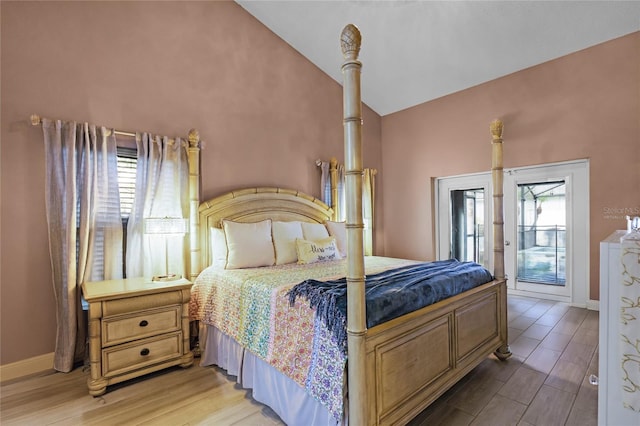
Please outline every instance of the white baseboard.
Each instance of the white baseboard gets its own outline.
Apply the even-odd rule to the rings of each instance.
[[[44,371],[53,369],[54,352],[42,355],[4,365],[0,365],[0,382],[2,382],[13,379],[26,376]]]
[[[588,300],[587,303],[587,309],[592,310],[599,311],[599,300]]]

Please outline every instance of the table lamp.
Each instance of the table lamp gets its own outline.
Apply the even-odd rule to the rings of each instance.
[[[152,281],[170,281],[180,279],[181,276],[168,272],[168,236],[184,235],[187,232],[188,220],[180,217],[169,217],[155,218],[151,217],[144,220],[144,230],[145,234],[159,235],[163,236],[165,245],[165,274],[153,276]]]

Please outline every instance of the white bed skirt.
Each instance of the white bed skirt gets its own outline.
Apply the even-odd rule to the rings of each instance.
[[[244,389],[252,389],[253,398],[273,409],[287,425],[293,426],[330,425],[338,424],[325,407],[306,393],[304,389],[264,361],[242,347],[234,340],[212,326],[206,326],[206,330],[200,330],[200,336],[206,335],[206,339],[200,341],[202,352],[200,366],[216,365],[225,370],[230,375],[237,377],[237,381]]]

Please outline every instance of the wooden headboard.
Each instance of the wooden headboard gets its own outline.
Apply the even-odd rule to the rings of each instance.
[[[216,197],[200,204],[198,213],[199,219],[199,236],[201,252],[201,263],[203,269],[210,264],[210,228],[221,227],[222,219],[232,220],[238,222],[255,222],[266,219],[281,221],[301,221],[323,223],[332,218],[333,210],[321,200],[311,196],[295,190],[272,187],[256,187],[236,190]]]

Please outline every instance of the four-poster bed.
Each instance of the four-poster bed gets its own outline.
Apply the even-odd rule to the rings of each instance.
[[[362,184],[362,116],[360,94],[359,30],[349,24],[340,36],[344,57],[344,111],[346,223],[335,223],[335,210],[318,199],[294,190],[278,188],[249,188],[236,190],[200,203],[200,159],[199,134],[195,129],[188,132],[190,237],[187,275],[194,284],[191,291],[190,318],[199,321],[203,365],[217,364],[253,391],[254,398],[269,405],[287,422],[313,424],[390,424],[407,423],[491,353],[502,359],[510,355],[507,343],[506,289],[502,253],[502,123],[492,122],[494,205],[494,274],[423,306],[371,323],[367,315],[369,299],[365,299],[365,287],[369,292],[368,279],[404,268],[413,271],[422,265],[416,261],[365,256],[363,248]],[[214,265],[222,243],[226,265],[233,249],[227,227],[245,225],[255,228],[259,222],[277,223],[286,230],[293,223],[300,227],[300,238],[311,240],[313,250],[346,258],[319,262],[320,256],[301,266],[302,252],[297,252],[298,263],[280,264],[279,248],[274,250],[276,266],[260,265],[230,271]],[[345,305],[342,320],[344,342],[336,342],[335,329],[328,331],[316,312],[298,293],[298,302],[292,295],[300,283],[315,279],[334,280],[344,276]],[[332,159],[331,173],[332,205],[337,201],[335,163]],[[319,228],[329,237],[326,246],[317,246]],[[90,382],[101,376],[93,360]],[[275,231],[269,228],[268,240],[272,247],[276,246]],[[269,316],[287,316],[287,321],[274,322]],[[32,115],[31,124],[40,125],[40,116]],[[134,133],[113,131],[129,137]],[[233,253],[244,261],[243,253]]]
[[[233,251],[226,228],[231,224],[286,223],[293,222],[320,225],[334,218],[332,209],[321,201],[297,191],[278,188],[245,188],[222,195],[199,205],[197,238],[192,238],[192,276],[195,281],[191,304],[192,318],[201,322],[202,365],[216,364],[236,376],[242,385],[253,389],[254,398],[269,405],[287,422],[296,423],[301,419],[310,424],[332,424],[345,421],[352,424],[399,424],[408,422],[493,352],[500,360],[510,356],[507,340],[506,286],[502,256],[502,124],[497,120],[492,123],[494,198],[494,272],[489,281],[385,322],[368,327],[365,300],[366,277],[399,266],[413,266],[411,261],[363,256],[362,185],[362,161],[359,45],[361,36],[355,26],[349,25],[343,30],[341,41],[344,57],[344,117],[347,220],[344,226],[347,244],[346,260],[327,262],[323,271],[320,264],[303,265],[303,273],[294,264],[234,270],[209,266],[220,248],[221,234],[226,257]],[[343,380],[342,371],[318,376],[328,383],[340,377],[339,389],[313,394],[318,377],[301,373],[319,368],[318,358],[339,352],[330,338],[317,336],[325,331],[322,324],[308,319],[315,314],[307,303],[282,303],[295,283],[307,278],[329,279],[346,276],[346,351],[343,362],[348,358],[347,379]],[[314,331],[307,331],[292,322],[276,322],[250,316],[248,311],[274,317],[283,316],[314,323]],[[267,290],[257,287],[260,280],[270,284]],[[242,330],[239,324],[261,323]],[[251,299],[248,293],[261,293],[260,298]],[[281,270],[288,271],[291,277],[281,278]],[[335,409],[336,404],[349,404]]]

